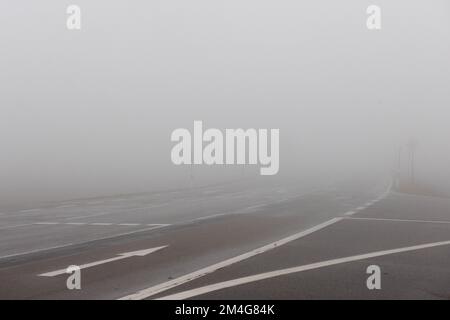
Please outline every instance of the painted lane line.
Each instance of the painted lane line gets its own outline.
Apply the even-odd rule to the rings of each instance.
[[[40,211],[40,209],[28,209],[24,210],[21,210],[20,213],[26,213]]]
[[[34,224],[28,223],[30,224],[22,224],[9,226],[3,227],[0,228],[0,230],[5,230],[17,228],[26,226],[30,226]]]
[[[357,211],[361,211],[366,209],[368,207],[364,206],[359,206],[361,207],[358,207],[354,210]]]
[[[147,249],[129,252],[119,254],[118,256],[111,258],[97,261],[85,264],[78,266],[81,268],[79,269],[84,269],[96,266],[103,264],[120,260],[125,259],[136,256],[140,256],[141,257],[157,251],[167,247],[167,245],[166,245],[164,246],[163,246]],[[58,276],[59,275],[66,274],[66,269],[60,269],[58,270],[49,272],[41,274],[39,274],[39,276],[50,277]]]
[[[321,268],[340,264],[362,260],[399,253],[418,250],[446,245],[450,245],[450,241],[443,241],[441,242],[429,243],[425,244],[388,250],[374,252],[358,255],[335,259],[300,266],[263,273],[222,282],[173,294],[157,299],[158,300],[181,300],[224,289],[258,281],[295,273]]]
[[[383,221],[402,222],[406,222],[425,223],[435,223],[446,224],[450,224],[450,221],[434,220],[423,220],[405,219],[401,219],[381,218],[377,218],[363,217],[365,218],[359,217],[347,217],[344,219],[355,220],[360,220],[379,221]]]
[[[70,244],[66,244],[58,246],[49,247],[42,249],[38,249],[25,252],[24,252],[13,254],[2,256],[0,256],[0,260],[3,259],[16,257],[25,255],[30,254],[37,253],[43,251],[51,250],[53,249],[57,249],[73,245],[73,243],[68,243]]]
[[[54,209],[67,208],[73,207],[76,205],[74,204],[68,204],[66,205],[61,205],[53,208],[56,208]]]
[[[141,226],[145,225],[146,226],[152,226],[159,227],[168,226],[171,224],[152,224],[130,223],[111,223],[95,222],[91,223],[85,222],[35,222],[37,223],[18,225],[19,226],[6,227],[9,228],[30,225],[61,225],[82,226]],[[2,229],[1,227],[0,230]]]
[[[355,214],[357,212],[353,211],[350,211],[343,214],[346,216],[350,216]]]
[[[165,206],[166,206],[171,202],[166,202],[168,203],[163,203],[161,204],[135,208],[127,209],[121,208],[117,210],[119,211],[110,211],[102,212],[95,214],[79,216],[71,217],[70,217],[65,220],[73,220],[87,218],[96,217],[114,214],[118,214],[123,213],[123,211],[127,212],[128,213],[134,211],[142,210],[146,209],[157,208]]]
[[[61,223],[58,222],[38,222],[33,224],[37,225],[57,225]]]
[[[191,281],[212,273],[219,269],[223,268],[265,252],[283,245],[306,236],[329,226],[344,219],[341,217],[332,219],[308,229],[271,243],[264,246],[248,252],[198,270],[187,274],[166,282],[141,290],[133,294],[128,295],[121,298],[118,300],[141,300]]]
[[[4,256],[0,256],[0,260],[5,259],[33,254],[47,251],[55,249],[59,249],[75,245],[79,245],[95,241],[99,241],[106,240],[129,235],[138,233],[145,232],[164,227],[165,226],[153,226],[151,227],[145,228],[121,233],[103,237],[93,239],[85,241],[72,243],[68,243],[57,246],[49,247],[22,252]]]

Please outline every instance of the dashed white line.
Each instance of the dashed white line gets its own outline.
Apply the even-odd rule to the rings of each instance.
[[[185,299],[215,291],[262,280],[281,276],[330,266],[378,257],[388,255],[405,252],[418,250],[440,246],[449,245],[450,241],[443,241],[441,242],[437,242],[388,250],[374,252],[358,255],[335,259],[300,266],[296,267],[278,270],[240,278],[222,282],[173,294],[157,299],[158,300],[180,300]]]
[[[42,209],[27,209],[26,210],[22,210],[19,212],[23,213],[26,213],[39,211]]]
[[[61,205],[53,208],[57,209],[64,208],[74,207],[76,205],[72,204],[68,204],[66,205]]]
[[[57,225],[61,223],[58,222],[38,222],[33,224],[37,225]]]

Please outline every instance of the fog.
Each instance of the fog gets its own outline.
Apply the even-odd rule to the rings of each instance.
[[[417,139],[417,174],[419,179],[441,186],[450,186],[449,162],[450,72],[450,3],[446,0],[348,1],[241,0],[213,1],[209,0],[93,1],[19,1],[5,0],[0,3],[0,112],[0,180],[0,202],[5,206],[43,201],[188,187],[193,173],[197,185],[258,176],[257,167],[223,166],[199,167],[176,166],[171,162],[170,153],[174,143],[170,141],[170,133],[179,127],[192,130],[193,120],[202,120],[207,128],[280,128],[280,170],[278,175],[259,179],[327,179],[376,175],[390,175],[397,162],[398,149],[411,138]],[[366,8],[373,3],[382,9],[382,29],[375,31],[366,29]],[[82,30],[70,31],[66,28],[66,7],[75,3],[81,8]]]

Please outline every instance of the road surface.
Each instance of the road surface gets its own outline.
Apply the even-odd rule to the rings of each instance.
[[[75,200],[0,213],[0,298],[5,299],[325,299],[401,299],[405,298],[450,299],[450,199],[400,194],[390,190],[387,181],[354,181],[322,184],[276,183],[239,182],[206,187],[155,193]],[[65,284],[69,275],[65,271],[71,264],[81,267],[81,290],[69,290]],[[369,275],[366,271],[371,264],[381,269],[381,289],[369,290],[365,284]]]

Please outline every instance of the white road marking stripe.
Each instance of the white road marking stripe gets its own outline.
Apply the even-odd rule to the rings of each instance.
[[[117,209],[121,211],[112,211],[102,212],[95,214],[79,216],[72,217],[65,219],[68,220],[73,220],[87,218],[97,217],[107,215],[115,214],[119,214],[123,212],[124,211],[129,212],[147,209],[162,207],[167,205],[171,202],[169,202],[161,204],[142,207],[128,209],[124,208]]]
[[[128,258],[136,256],[145,256],[151,253],[155,252],[164,248],[168,246],[166,245],[164,246],[163,246],[147,249],[137,251],[122,253],[115,257],[111,258],[80,265],[80,269],[84,269],[92,267],[111,262]],[[60,269],[55,271],[39,274],[39,276],[52,277],[57,276],[63,274],[65,274],[67,269]]]
[[[0,260],[5,258],[9,258],[19,256],[46,251],[54,249],[57,249],[66,247],[74,245],[78,245],[95,241],[105,240],[128,235],[143,232],[152,230],[163,227],[164,226],[155,226],[147,228],[141,229],[126,232],[112,235],[113,236],[108,236],[99,238],[95,238],[87,241],[74,243],[69,243],[57,246],[38,249],[30,251],[13,254],[4,256],[0,256]]]
[[[350,212],[346,212],[344,215],[348,216],[352,215],[356,213],[355,211],[348,211]]]
[[[276,277],[325,267],[362,260],[388,255],[405,252],[418,250],[440,246],[449,245],[450,241],[441,241],[443,242],[438,242],[419,245],[388,250],[372,252],[370,253],[358,255],[335,259],[284,269],[263,273],[222,282],[170,295],[157,299],[158,300],[180,300],[189,298],[211,292],[223,289],[241,285],[262,280]]]
[[[31,212],[40,211],[40,209],[28,209],[24,210],[19,211],[22,213],[26,213]]]
[[[180,285],[194,280],[211,273],[217,270],[252,257],[283,245],[290,242],[306,236],[322,229],[343,220],[343,217],[334,218],[325,222],[303,231],[297,233],[264,246],[248,252],[198,270],[177,278],[139,291],[133,294],[128,295],[121,298],[118,300],[141,300]]]
[[[450,221],[430,220],[424,220],[404,219],[398,219],[382,218],[356,217],[347,217],[344,219],[357,220],[361,220],[380,221],[384,221],[403,222],[407,222],[426,223],[437,223],[450,224]]]
[[[36,222],[36,223],[13,226],[10,228],[15,227],[29,225],[68,225],[79,226],[83,225],[90,226],[140,226],[144,225],[149,226],[168,226],[171,224],[152,224],[130,223],[110,223],[96,222],[92,223],[84,222]]]
[[[0,228],[0,230],[3,230],[12,229],[25,226],[30,226],[34,224],[18,224],[20,225],[15,225],[3,227]]]
[[[61,223],[58,222],[38,222],[33,224],[37,225],[57,225]]]
[[[358,207],[354,210],[357,211],[361,211],[367,208],[366,206],[361,206],[359,207]]]

